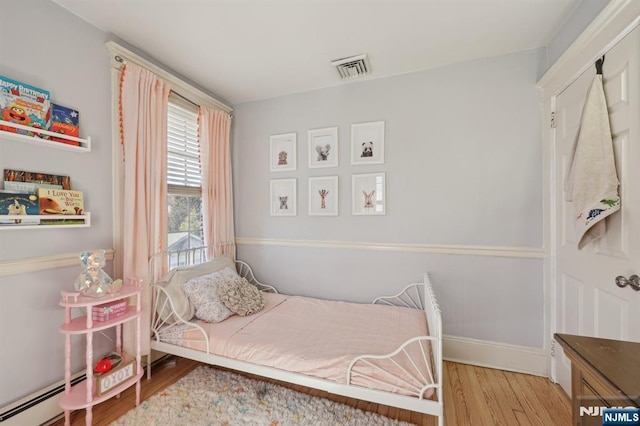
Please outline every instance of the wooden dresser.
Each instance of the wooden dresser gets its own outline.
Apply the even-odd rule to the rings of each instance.
[[[589,416],[583,411],[582,416],[580,407],[584,407],[588,410],[594,410],[590,407],[640,407],[640,343],[621,341],[564,334],[555,334],[554,338],[562,347],[566,355],[572,362],[572,417],[574,425],[602,425],[602,416]]]

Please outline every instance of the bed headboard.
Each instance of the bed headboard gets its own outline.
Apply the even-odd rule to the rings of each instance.
[[[214,253],[222,251],[223,246],[203,246],[172,251],[166,251],[154,254],[149,261],[148,273],[149,281],[152,284],[159,279],[164,276],[171,270],[178,267],[186,267],[195,265],[215,259]],[[261,291],[277,293],[277,290],[272,286],[263,283],[257,280],[251,268],[246,262],[236,259],[235,262],[237,271],[240,276],[247,279],[248,282],[254,285]]]

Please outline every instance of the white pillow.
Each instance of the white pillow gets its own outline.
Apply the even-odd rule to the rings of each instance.
[[[182,284],[194,277],[205,275],[222,269],[226,267],[235,268],[235,261],[228,255],[224,254],[211,261],[200,264],[187,267],[178,267],[169,272],[167,276],[160,280],[157,284],[163,287],[169,296],[173,304],[175,312],[183,318],[188,321],[192,319],[195,313],[195,309],[190,303],[188,298],[182,290]],[[158,314],[163,321],[173,321],[172,314],[166,310],[161,312],[160,311],[165,301],[165,294],[159,293],[156,305],[158,308]]]
[[[224,303],[222,299],[218,294],[218,289],[223,286],[229,284],[236,286],[235,282],[241,282],[242,278],[237,274],[235,270],[229,267],[226,267],[216,272],[198,277],[192,278],[182,285],[182,289],[189,299],[189,300],[195,308],[195,316],[199,319],[211,323],[217,323],[222,321],[234,314]]]

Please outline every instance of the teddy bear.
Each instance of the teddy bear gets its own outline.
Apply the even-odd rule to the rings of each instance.
[[[113,294],[120,290],[122,283],[121,279],[115,281],[102,269],[106,264],[105,255],[105,251],[101,249],[99,250],[81,252],[80,257],[81,263],[83,270],[74,282],[75,289],[83,295],[94,297],[103,297],[109,294]]]

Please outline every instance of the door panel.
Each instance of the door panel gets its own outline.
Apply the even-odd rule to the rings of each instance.
[[[578,131],[586,93],[595,75],[595,67],[588,70],[572,83],[556,98],[555,161],[554,167],[555,226],[554,245],[556,249],[556,267],[552,299],[555,315],[553,332],[566,333],[625,340],[640,341],[640,334],[634,324],[640,324],[640,292],[633,291],[630,287],[620,288],[615,285],[615,276],[622,275],[640,274],[640,141],[640,30],[637,28],[606,53],[603,71],[603,79],[610,119],[618,177],[620,181],[621,209],[606,219],[607,234],[602,238],[578,251],[571,203],[566,201],[563,187],[573,144]],[[552,362],[553,376],[570,395],[570,363],[559,348]]]

